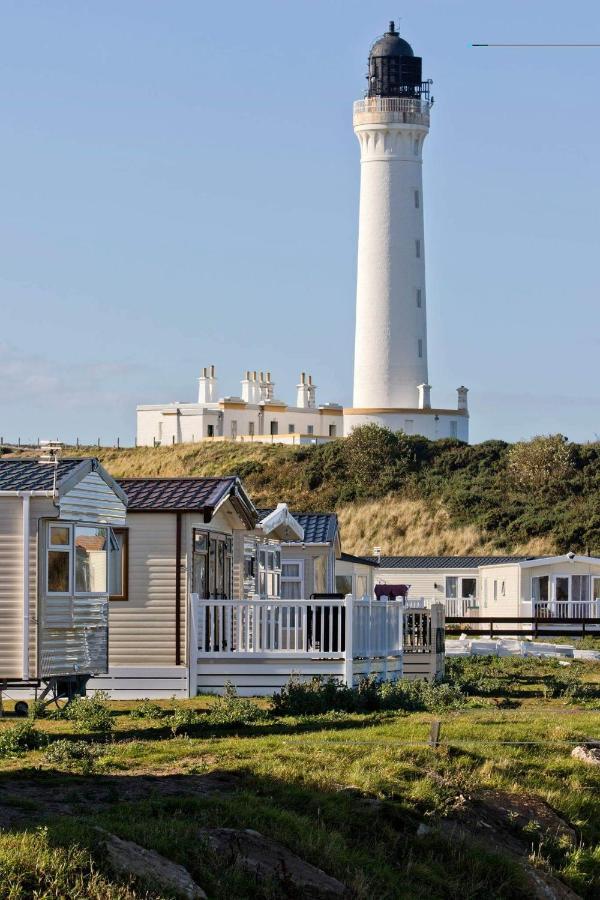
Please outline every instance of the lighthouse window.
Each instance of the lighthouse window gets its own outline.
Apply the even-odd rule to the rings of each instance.
[[[415,242],[416,255],[417,259],[421,257],[421,242],[418,238]]]
[[[419,358],[422,358],[423,354],[423,343],[422,339],[418,339],[418,354]]]
[[[414,204],[417,209],[420,207],[420,195],[419,190],[415,190],[414,193]]]
[[[457,438],[457,434],[458,430],[457,425],[457,421],[455,420],[451,420],[450,423],[450,436],[454,438]]]
[[[422,308],[422,291],[419,287],[416,291],[416,304],[418,308]]]
[[[414,155],[418,155],[419,149],[419,143],[418,139],[415,139],[414,142]]]

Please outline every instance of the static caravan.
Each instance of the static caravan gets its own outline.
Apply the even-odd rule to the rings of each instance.
[[[293,512],[293,516],[303,530],[303,538],[292,537],[282,542],[281,598],[287,600],[309,598],[314,595],[336,593],[336,560],[341,556],[341,544],[337,516],[332,513],[299,513]],[[267,516],[272,510],[261,510],[261,517]]]
[[[237,477],[137,478],[119,480],[120,489],[128,496],[127,527],[119,535],[121,565],[113,580],[114,588],[110,598],[110,646],[108,675],[92,680],[91,688],[106,690],[116,699],[187,697],[196,693],[196,686],[190,682],[189,618],[191,593],[207,599],[242,598],[244,577],[244,537],[255,530],[259,516]]]
[[[409,587],[407,598],[410,605],[419,605],[422,601],[427,605],[433,601],[443,603],[447,616],[461,616],[474,617],[485,614],[482,610],[486,607],[487,599],[483,596],[480,570],[482,566],[493,565],[511,565],[527,558],[520,556],[382,556],[378,559],[379,567],[375,574],[375,583],[381,585],[403,584]]]
[[[0,461],[0,689],[46,686],[43,695],[71,696],[84,690],[89,675],[105,673],[108,667],[108,630],[109,558],[117,546],[113,530],[125,524],[127,499],[122,490],[95,459],[37,459],[9,458]],[[18,711],[26,712],[26,704],[20,700]]]
[[[344,595],[351,594],[357,598],[367,598],[373,596],[374,588],[374,583],[378,574],[379,563],[374,559],[367,557],[361,557],[342,552],[340,556],[335,562],[335,571],[336,581],[335,588],[336,592]]]
[[[233,585],[236,598],[248,599],[252,598],[267,599],[279,598],[281,594],[282,542],[288,542],[292,540],[304,540],[304,530],[298,521],[293,517],[285,503],[280,503],[274,510],[262,516],[254,531],[238,535],[234,542],[234,555],[237,549],[235,541],[240,543],[239,551],[244,553],[243,585]]]

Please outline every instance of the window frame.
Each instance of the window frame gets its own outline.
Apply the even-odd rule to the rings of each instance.
[[[121,554],[121,582],[123,590],[120,594],[115,594],[109,593],[109,601],[123,602],[129,600],[129,528],[120,526],[112,528],[113,535],[123,535],[123,540]],[[108,575],[110,589],[110,576],[111,572],[110,559],[110,550],[109,552]]]
[[[300,587],[300,598],[294,598],[299,600],[304,599],[305,589],[305,574],[304,559],[294,558],[284,558],[282,554],[281,563],[281,568],[280,589],[282,596],[284,584],[291,583],[299,583]],[[298,565],[298,576],[283,576],[283,569],[285,565]],[[293,603],[295,600],[286,598],[284,602]]]
[[[44,587],[44,596],[49,597],[106,597],[110,599],[110,585],[109,558],[112,526],[102,523],[79,521],[65,521],[58,519],[46,519],[43,532],[43,563],[44,569],[42,583]],[[77,590],[77,578],[76,568],[77,564],[75,540],[77,528],[97,528],[106,531],[107,536],[106,559],[106,589],[102,591],[85,591]],[[68,569],[69,580],[67,591],[50,591],[49,586],[49,555],[52,551],[66,554],[69,562]],[[51,543],[52,528],[67,528],[69,533],[69,544],[57,545]]]

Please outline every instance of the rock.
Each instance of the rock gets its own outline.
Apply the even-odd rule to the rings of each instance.
[[[277,842],[251,829],[212,828],[198,830],[198,837],[206,842],[210,850],[260,878],[268,877],[275,878],[299,891],[304,898],[323,898],[342,897],[346,894],[347,890],[344,884],[301,858]]]
[[[152,886],[157,886],[187,900],[206,900],[207,895],[193,880],[187,870],[182,866],[169,860],[156,852],[145,848],[133,842],[123,839],[100,828],[95,829],[101,834],[110,867],[119,875],[134,876],[145,880]]]
[[[600,765],[600,746],[586,745],[588,746],[577,746],[572,750],[571,755],[574,758],[589,765]]]

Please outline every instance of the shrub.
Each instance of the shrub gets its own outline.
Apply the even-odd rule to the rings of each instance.
[[[71,741],[64,739],[59,739],[51,743],[44,754],[47,762],[58,765],[69,770],[79,771],[85,774],[90,774],[95,770],[96,758],[95,748],[84,741]]]
[[[557,433],[556,435],[538,436],[527,442],[519,442],[512,446],[508,454],[508,471],[510,479],[515,487],[524,491],[543,492],[541,491],[557,492],[563,489],[573,472],[573,453],[566,437]]]
[[[251,700],[239,696],[234,685],[228,681],[225,685],[225,692],[222,697],[218,697],[208,714],[203,718],[210,725],[228,725],[245,724],[266,718],[266,713]]]
[[[172,715],[165,720],[169,725],[174,736],[187,731],[190,726],[199,724],[200,719],[197,712],[192,708],[184,706],[177,706]]]
[[[27,721],[14,726],[0,732],[0,757],[20,756],[29,750],[39,749],[46,741],[45,735],[35,729],[33,722]]]
[[[346,712],[362,712],[399,710],[410,711],[436,711],[463,706],[465,702],[464,694],[456,687],[445,683],[439,684],[401,679],[393,682],[383,682],[372,675],[360,680],[357,686],[351,688],[335,680],[318,677],[302,682],[295,678],[290,679],[280,692],[273,694],[272,708],[274,715],[319,715],[334,710]]]
[[[130,710],[130,718],[137,719],[159,720],[164,718],[166,714],[165,710],[159,705],[146,698]]]
[[[112,731],[113,725],[112,717],[108,704],[108,695],[104,692],[99,691],[88,697],[77,697],[61,710],[61,717],[73,723],[76,730],[91,733],[108,734]]]

